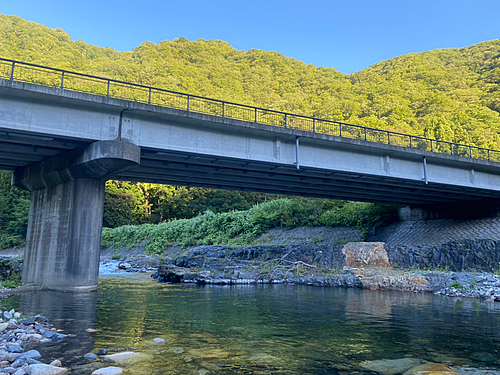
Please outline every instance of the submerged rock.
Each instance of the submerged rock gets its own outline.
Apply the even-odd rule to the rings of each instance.
[[[364,362],[361,365],[361,367],[367,370],[379,373],[385,375],[391,375],[400,374],[423,363],[423,360],[419,359],[411,358],[400,358],[402,359],[384,360],[379,360]]]
[[[112,361],[116,362],[127,359],[134,356],[138,355],[141,353],[133,352],[121,352],[123,353],[118,353],[106,355],[103,357],[105,358]]]
[[[117,367],[109,366],[111,367],[107,367],[99,369],[93,372],[92,371],[92,375],[119,375],[123,374],[123,369]]]
[[[402,375],[431,375],[429,374],[436,375],[459,375],[454,369],[449,366],[443,364],[433,363],[427,363],[411,368]]]

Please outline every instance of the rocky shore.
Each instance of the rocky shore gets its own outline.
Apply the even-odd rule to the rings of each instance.
[[[400,269],[392,267],[383,243],[352,243],[335,247],[317,246],[253,246],[234,249],[228,246],[203,246],[190,249],[186,254],[170,259],[159,266],[158,272],[151,275],[162,282],[225,285],[256,284],[261,283],[285,283],[324,287],[340,287],[361,288],[373,290],[393,290],[417,292],[428,292],[455,297],[479,298],[494,301],[500,301],[500,277],[494,273],[476,272],[459,272],[412,269]]]
[[[0,373],[4,373],[18,375],[43,375],[47,374],[56,375],[61,375],[69,373],[69,369],[62,367],[61,362],[57,360],[53,361],[49,364],[45,364],[40,361],[42,355],[34,348],[38,345],[41,345],[49,343],[54,344],[65,340],[68,336],[60,332],[49,323],[48,319],[42,316],[38,315],[28,318],[23,318],[19,312],[13,310],[1,312],[0,325]]]

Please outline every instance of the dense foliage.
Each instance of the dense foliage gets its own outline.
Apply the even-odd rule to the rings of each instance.
[[[259,203],[276,198],[276,196],[267,194],[196,188],[178,187],[145,183],[133,183],[113,181],[107,181],[106,188],[104,219],[104,226],[112,228],[124,225],[129,225],[149,223],[154,224],[166,221],[191,218],[209,210],[214,213],[227,212],[233,210],[246,210]]]
[[[4,171],[0,171],[0,249],[23,246],[25,241],[29,210],[30,200],[28,192],[17,189],[10,186],[12,173]]]
[[[236,246],[246,245],[250,243],[260,234],[267,232],[270,228],[281,227],[291,228],[299,226],[315,226],[320,225],[343,226],[350,226],[366,231],[375,225],[382,225],[397,219],[397,211],[395,206],[389,205],[377,205],[369,203],[351,202],[315,199],[288,199],[284,198],[259,204],[246,211],[234,211],[216,214],[210,211],[193,218],[177,220],[156,225],[146,224],[138,226],[122,226],[114,229],[103,228],[102,247],[107,248],[114,245],[118,249],[139,244],[145,240],[147,251],[152,254],[162,252],[169,246],[176,244],[184,247],[189,246],[219,244],[226,244]]]

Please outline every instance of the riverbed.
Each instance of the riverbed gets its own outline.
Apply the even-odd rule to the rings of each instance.
[[[124,276],[100,276],[99,292],[82,294],[41,291],[9,297],[0,301],[2,310],[14,309],[29,314],[42,313],[58,328],[71,336],[60,344],[37,348],[46,362],[59,358],[65,367],[73,367],[73,374],[90,374],[93,367],[82,358],[84,354],[102,349],[130,348],[142,354],[122,365],[128,374],[333,374],[371,373],[363,365],[370,361],[409,358],[450,364],[464,371],[469,368],[489,370],[500,373],[500,304],[488,301],[442,297],[430,294],[284,285],[209,286],[158,283],[147,275],[135,273]],[[154,338],[165,338],[165,344],[155,344]]]

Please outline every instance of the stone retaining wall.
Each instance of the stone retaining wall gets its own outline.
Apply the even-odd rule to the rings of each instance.
[[[489,219],[465,220],[444,220],[412,221],[400,222],[378,230],[375,234],[370,236],[369,240],[385,242],[385,248],[388,253],[391,264],[396,267],[405,268],[417,267],[422,268],[441,268],[453,271],[483,271],[487,272],[500,271],[500,218],[487,218]]]

